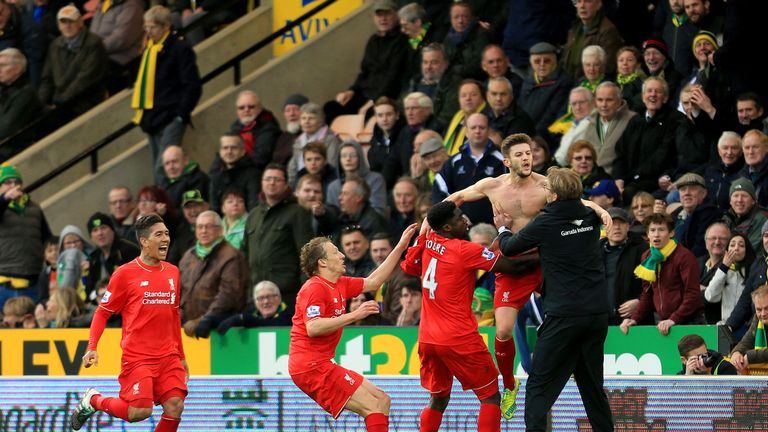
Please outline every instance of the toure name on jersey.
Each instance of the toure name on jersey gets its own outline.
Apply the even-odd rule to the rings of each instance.
[[[445,250],[445,246],[443,244],[435,242],[431,240],[426,240],[425,245],[426,248],[434,251],[440,254],[440,255],[444,255]]]

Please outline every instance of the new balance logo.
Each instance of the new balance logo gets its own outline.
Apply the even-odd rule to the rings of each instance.
[[[141,287],[145,287],[149,286],[149,281],[141,281],[140,286]]]

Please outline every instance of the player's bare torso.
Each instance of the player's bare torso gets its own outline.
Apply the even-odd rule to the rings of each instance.
[[[477,183],[478,189],[488,197],[491,202],[500,204],[503,209],[512,219],[510,230],[516,232],[523,228],[546,204],[546,190],[547,178],[534,172],[528,178],[520,178],[513,174],[507,173],[494,178],[487,178]]]

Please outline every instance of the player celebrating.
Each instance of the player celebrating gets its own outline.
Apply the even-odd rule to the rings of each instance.
[[[119,398],[104,397],[95,389],[89,388],[72,413],[70,421],[73,430],[79,430],[96,411],[104,411],[113,416],[132,422],[142,421],[151,415],[153,404],[162,404],[163,412],[155,432],[172,432],[178,429],[187,391],[188,369],[181,340],[178,288],[179,284],[179,269],[165,261],[170,241],[169,232],[160,216],[151,214],[139,218],[134,225],[141,248],[141,256],[115,270],[92,321],[88,349],[83,358],[83,365],[87,368],[98,364],[97,346],[108,319],[112,314],[121,314],[123,323],[121,345],[122,351]]]
[[[346,313],[346,301],[365,292],[375,292],[390,275],[399,261],[416,229],[416,224],[412,224],[403,233],[399,242],[383,263],[366,278],[354,278],[345,276],[344,256],[328,238],[322,237],[315,238],[301,248],[300,260],[302,269],[309,277],[298,293],[290,337],[288,369],[292,379],[296,385],[336,419],[345,408],[363,417],[369,432],[388,432],[389,396],[361,375],[338,365],[333,361],[336,347],[341,337],[344,327],[379,311],[378,302],[366,301],[354,312]]]
[[[504,139],[501,145],[501,150],[504,157],[504,164],[510,172],[494,178],[486,178],[463,190],[454,193],[445,199],[459,206],[466,202],[488,198],[494,205],[498,204],[511,219],[511,224],[508,228],[515,233],[524,227],[546,204],[546,177],[532,171],[531,137],[523,133],[511,135]],[[516,353],[513,335],[518,312],[527,302],[532,292],[540,289],[542,278],[538,254],[535,249],[511,258],[520,260],[524,259],[527,265],[522,266],[514,278],[504,274],[497,274],[494,298],[496,333],[494,344],[494,353],[503,379],[504,389],[501,405],[502,414],[506,420],[512,418],[516,408],[516,396],[519,386],[514,377],[514,358]],[[599,213],[606,224],[611,222],[606,212],[590,201],[582,202]]]
[[[416,246],[410,248],[403,266],[404,272],[422,277],[423,291],[421,321],[419,328],[419,349],[421,385],[432,394],[428,405],[421,413],[420,432],[431,432],[439,429],[444,411],[449,401],[453,377],[458,379],[464,390],[473,389],[481,403],[477,431],[499,431],[501,417],[497,370],[488,349],[478,331],[477,321],[471,307],[475,285],[476,270],[497,271],[508,273],[519,271],[520,263],[501,258],[483,246],[465,240],[469,228],[466,218],[456,204],[450,201],[444,201],[433,206],[428,212],[427,223],[437,231],[430,231],[419,236]]]

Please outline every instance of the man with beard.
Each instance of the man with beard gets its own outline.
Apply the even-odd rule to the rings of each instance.
[[[504,157],[503,163],[511,172],[496,177],[485,178],[465,189],[451,195],[446,199],[456,203],[457,205],[486,198],[509,214],[512,221],[508,227],[514,234],[524,227],[546,204],[546,177],[532,172],[531,138],[524,134],[513,134],[503,140],[501,150]],[[502,397],[501,408],[503,416],[508,419],[512,417],[516,408],[515,401],[519,384],[514,377],[515,344],[513,334],[518,311],[525,305],[533,291],[539,291],[541,283],[541,269],[537,251],[531,251],[511,258],[515,260],[527,260],[530,266],[513,278],[505,274],[497,273],[494,300],[496,327],[496,337],[494,341],[494,351],[505,389]],[[607,212],[587,200],[582,202],[592,208],[608,223]]]

